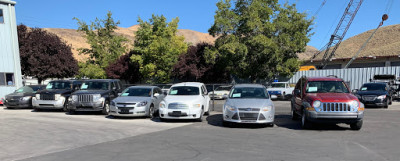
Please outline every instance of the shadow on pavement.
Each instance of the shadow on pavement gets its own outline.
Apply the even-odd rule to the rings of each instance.
[[[310,129],[303,129],[301,126],[301,120],[293,120],[291,119],[291,115],[287,114],[278,114],[280,115],[275,115],[275,124],[276,126],[294,130],[315,130],[326,131],[345,130],[351,130],[349,125],[345,124],[331,124],[327,123],[325,124],[321,124],[313,123],[312,128]]]

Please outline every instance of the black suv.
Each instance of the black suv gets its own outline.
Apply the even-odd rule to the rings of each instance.
[[[374,106],[388,108],[388,106],[392,104],[392,96],[394,91],[387,83],[381,82],[376,82],[374,83],[366,83],[358,90],[353,90],[353,91],[360,101],[366,106]]]
[[[82,80],[53,80],[55,81],[50,81],[47,85],[45,89],[40,91],[35,94],[35,97],[32,98],[32,105],[35,110],[44,109],[63,109],[65,112],[68,98],[70,97],[71,93],[78,89],[81,84],[82,84]]]
[[[82,84],[79,91],[74,92],[68,101],[68,109],[70,114],[74,114],[77,111],[100,111],[107,116],[109,109],[110,101],[117,97],[123,89],[120,80],[114,79],[95,79],[93,80],[85,80]]]

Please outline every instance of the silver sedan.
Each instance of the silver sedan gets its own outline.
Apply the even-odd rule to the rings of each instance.
[[[165,97],[162,91],[159,87],[153,86],[131,86],[124,90],[118,97],[111,101],[110,106],[110,110],[109,115],[114,116],[125,116],[129,117],[136,116],[147,116],[151,118],[155,116],[154,114],[158,111],[160,101]]]
[[[233,123],[247,123],[264,124],[268,126],[274,126],[274,121],[275,109],[266,89],[264,86],[255,84],[239,84],[232,87],[226,102],[223,107],[223,122],[224,126],[229,126]]]

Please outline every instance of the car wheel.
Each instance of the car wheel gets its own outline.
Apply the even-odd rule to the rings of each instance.
[[[388,108],[389,104],[389,100],[387,100],[384,106],[384,108]]]
[[[106,101],[103,108],[102,113],[102,114],[107,115],[108,115],[110,108],[109,103],[110,102]]]
[[[359,120],[361,121],[358,121],[355,123],[350,124],[351,129],[354,130],[360,130],[362,128],[363,120]]]
[[[206,116],[210,115],[210,108],[209,106],[207,112],[204,113],[204,115],[208,115]]]
[[[7,109],[16,109],[14,107],[10,107],[6,106]]]
[[[68,112],[68,107],[67,109],[68,104],[66,102],[63,107],[63,111],[66,112]]]
[[[68,112],[71,116],[72,115],[76,114],[76,111],[74,110],[69,109]]]
[[[306,112],[304,109],[303,112],[301,120],[301,125],[303,129],[307,129],[311,128],[312,124],[311,126],[311,122],[309,122],[306,116]]]
[[[151,105],[149,108],[149,118],[153,119],[154,117],[154,113],[155,115],[154,110],[154,105]]]
[[[274,123],[268,123],[264,125],[266,126],[264,127],[274,127]]]
[[[285,92],[283,92],[282,95],[281,100],[285,100],[286,99],[285,94]]]
[[[198,122],[202,122],[203,121],[204,109],[203,107],[202,110],[200,114],[200,116],[197,120]]]
[[[33,110],[37,112],[41,110],[40,109],[36,107],[33,107]]]
[[[390,99],[389,105],[392,105],[392,97],[390,97],[390,98],[389,101]]]
[[[298,120],[299,118],[298,114],[295,112],[293,104],[291,104],[292,108],[291,109],[291,119],[294,120]]]

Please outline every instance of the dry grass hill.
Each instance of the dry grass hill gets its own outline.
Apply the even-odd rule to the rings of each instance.
[[[72,46],[73,53],[75,58],[79,61],[83,61],[86,57],[82,55],[79,55],[77,49],[82,48],[87,48],[90,46],[86,43],[86,39],[83,36],[84,34],[73,29],[48,28],[46,28],[47,31],[55,34],[62,38],[65,41]],[[216,38],[213,37],[207,33],[203,33],[191,30],[181,29],[180,28],[176,34],[181,35],[185,37],[185,41],[192,44],[195,44],[203,42],[211,43],[213,44]],[[135,32],[138,30],[139,26],[135,25],[128,28],[124,28],[120,27],[115,31],[116,33],[124,36],[130,40],[132,45],[135,38]]]
[[[400,24],[398,25],[393,25],[382,27],[379,29],[375,35],[367,45],[359,57],[370,56],[379,56],[400,55]],[[77,60],[81,61],[85,59],[85,56],[79,55],[77,49],[80,48],[85,48],[89,47],[82,33],[75,31],[77,30],[71,29],[48,28],[44,29],[59,36],[69,44],[72,46],[73,50],[74,56]],[[371,34],[373,30],[368,31],[360,34],[343,41],[339,47],[336,52],[335,58],[348,58],[352,57]],[[203,33],[191,30],[179,29],[177,34],[185,37],[185,41],[192,44],[196,44],[201,42],[214,43],[216,38],[213,37],[207,33]],[[120,27],[116,30],[116,33],[124,36],[130,40],[132,45],[134,40],[135,36],[134,32],[138,30],[139,26],[135,25],[128,28],[124,28]],[[318,51],[315,47],[307,46],[305,53],[298,53],[299,59],[304,60],[309,60],[312,55]],[[322,55],[321,53],[315,60],[321,59]]]
[[[383,56],[400,55],[400,24],[392,25],[379,28],[374,36],[368,43],[361,53],[360,53],[358,57],[379,56]],[[367,31],[360,34],[347,39],[342,42],[339,47],[336,51],[334,58],[351,58],[360,48],[363,44],[370,36],[374,30],[374,29]],[[321,53],[315,60],[319,60],[323,57]]]

